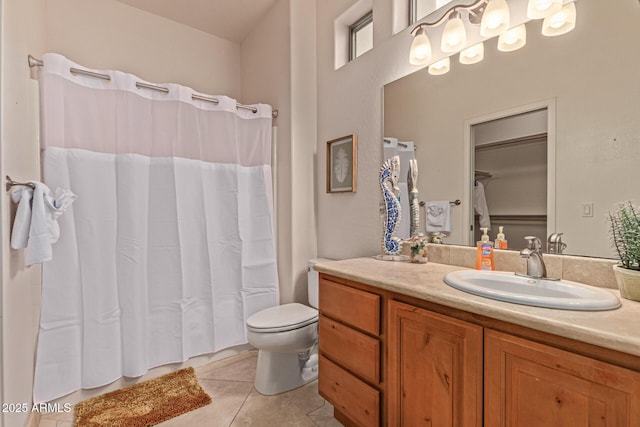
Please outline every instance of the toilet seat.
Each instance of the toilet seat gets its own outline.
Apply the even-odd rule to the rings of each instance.
[[[266,333],[281,332],[293,330],[312,324],[318,321],[318,310],[298,303],[291,303],[272,307],[262,310],[250,316],[247,320],[247,329],[253,332]]]

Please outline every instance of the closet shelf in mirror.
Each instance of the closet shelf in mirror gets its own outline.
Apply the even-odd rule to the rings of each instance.
[[[490,220],[492,223],[497,222],[509,222],[507,221],[516,222],[528,222],[526,223],[535,222],[547,222],[547,215],[541,214],[542,215],[528,214],[506,214],[504,215],[490,215]],[[475,215],[476,222],[479,220],[479,215]]]
[[[519,145],[531,143],[546,142],[548,137],[548,132],[543,132],[541,133],[525,136],[504,140],[499,141],[480,144],[476,145],[475,150],[477,151],[500,148],[508,146],[511,147]]]
[[[491,178],[492,176],[493,175],[489,172],[479,170],[475,170],[474,173],[475,177],[486,177]]]

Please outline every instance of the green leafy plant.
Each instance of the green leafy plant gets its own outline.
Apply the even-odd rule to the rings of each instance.
[[[616,212],[609,213],[610,229],[613,244],[619,256],[621,267],[634,270],[640,270],[640,208],[635,206],[630,202],[620,205]]]

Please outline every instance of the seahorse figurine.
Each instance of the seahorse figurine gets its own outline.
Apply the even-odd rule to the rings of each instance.
[[[390,255],[396,255],[400,253],[401,247],[401,240],[393,235],[397,227],[401,217],[401,208],[398,196],[400,192],[398,185],[399,174],[400,170],[400,158],[396,155],[384,162],[380,170],[380,184],[382,192],[384,204],[384,220],[382,246],[385,254]]]
[[[417,185],[418,171],[417,159],[409,159],[409,169],[407,178],[409,198],[410,214],[410,236],[412,237],[417,235],[419,231],[420,219],[420,211],[418,193]]]

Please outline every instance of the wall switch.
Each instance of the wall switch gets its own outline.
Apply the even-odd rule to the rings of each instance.
[[[584,217],[593,217],[594,215],[594,206],[593,202],[585,202],[581,204],[581,216]]]

